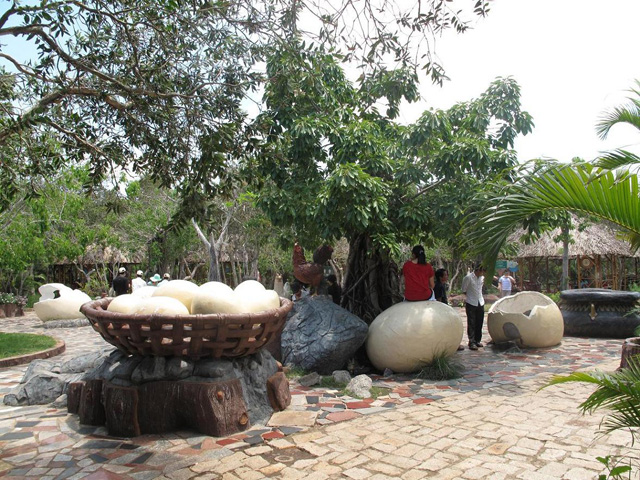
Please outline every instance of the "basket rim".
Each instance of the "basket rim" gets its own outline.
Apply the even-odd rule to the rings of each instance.
[[[107,321],[122,323],[147,323],[154,321],[162,320],[168,323],[174,321],[180,321],[186,323],[190,323],[194,321],[205,322],[234,323],[241,323],[250,319],[252,322],[257,323],[285,315],[293,308],[293,301],[280,296],[280,307],[253,313],[229,313],[195,314],[166,315],[156,314],[129,314],[117,312],[112,312],[105,309],[115,297],[107,297],[96,300],[93,300],[84,304],[80,307],[80,311],[90,320],[97,321]]]

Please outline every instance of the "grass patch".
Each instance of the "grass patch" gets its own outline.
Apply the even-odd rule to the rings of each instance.
[[[417,375],[417,378],[435,381],[447,380],[460,378],[464,369],[462,364],[448,355],[442,353],[436,355],[431,362],[424,367]]]
[[[343,383],[337,382],[333,376],[323,376],[321,379],[320,386],[324,388],[339,390],[343,390],[345,389],[347,384]]]
[[[303,367],[295,366],[285,366],[284,371],[286,378],[291,379],[299,378],[308,374],[309,372],[302,368]]]
[[[391,391],[391,389],[390,388],[380,387],[373,386],[370,390],[371,394],[374,399],[376,399],[380,397],[388,395]]]
[[[32,353],[42,351],[53,347],[57,344],[55,339],[47,336],[41,335],[22,333],[0,333],[0,358],[5,358]]]

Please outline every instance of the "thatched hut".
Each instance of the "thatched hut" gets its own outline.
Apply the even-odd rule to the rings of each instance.
[[[568,252],[569,264],[569,288],[584,288],[588,287],[620,289],[625,290],[633,283],[637,283],[640,264],[640,253],[631,251],[629,243],[619,237],[614,229],[603,223],[589,224],[582,223],[581,227],[571,230]],[[530,244],[520,244],[517,255],[517,260],[521,268],[518,280],[521,288],[531,290],[544,290],[551,292],[559,290],[561,282],[563,247],[560,228],[543,235]],[[512,240],[517,241],[524,232],[520,231],[512,236]],[[574,219],[574,225],[579,225],[581,221]]]

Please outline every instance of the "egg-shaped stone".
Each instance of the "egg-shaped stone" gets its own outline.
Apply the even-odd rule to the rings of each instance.
[[[131,314],[135,312],[139,306],[139,305],[142,300],[142,298],[135,296],[131,294],[124,294],[116,297],[108,304],[107,310],[113,312],[127,314]]]
[[[138,314],[149,315],[153,314],[158,315],[188,315],[189,311],[185,305],[177,299],[170,297],[156,296],[140,300],[136,309],[131,313]]]
[[[495,343],[501,343],[512,341],[521,347],[537,348],[555,346],[561,342],[564,331],[564,324],[562,314],[559,308],[553,300],[542,293],[530,291],[526,291],[502,298],[492,305],[488,313],[487,326],[490,336]]]
[[[171,297],[177,299],[187,307],[190,311],[193,297],[199,290],[199,286],[192,282],[184,280],[172,280],[162,285],[158,286],[152,295],[153,297],[160,296]]]
[[[428,364],[439,355],[453,355],[457,350],[463,336],[463,326],[460,316],[453,308],[441,302],[429,301],[405,302],[399,303],[382,312],[370,325],[366,343],[367,354],[374,366],[381,371],[388,368],[395,372],[414,372]]]
[[[198,314],[233,313],[243,313],[243,306],[232,289],[226,290],[221,288],[215,289],[200,288],[193,297],[191,307],[191,314]]]
[[[154,286],[145,286],[137,289],[133,291],[131,295],[138,298],[149,298],[153,296],[158,287]]]

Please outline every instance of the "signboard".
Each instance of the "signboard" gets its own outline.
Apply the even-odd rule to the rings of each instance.
[[[495,269],[503,269],[507,268],[507,260],[496,260],[495,265]]]

